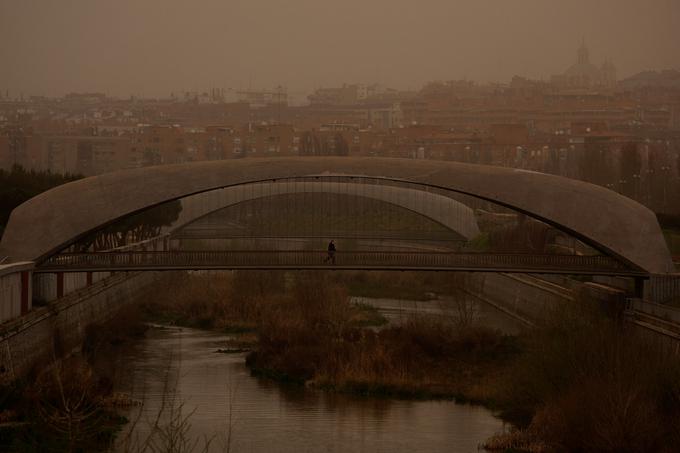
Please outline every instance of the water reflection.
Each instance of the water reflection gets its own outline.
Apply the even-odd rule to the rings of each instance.
[[[132,421],[120,438],[129,436],[139,446],[147,439],[156,420],[161,425],[169,423],[179,408],[188,423],[187,435],[202,447],[206,438],[211,440],[209,451],[225,451],[229,445],[231,452],[400,452],[476,451],[478,444],[502,429],[502,423],[483,408],[457,404],[447,401],[417,401],[370,398],[324,392],[291,385],[282,385],[270,380],[252,377],[244,364],[243,354],[223,354],[214,352],[225,345],[227,337],[216,333],[184,329],[152,329],[144,340],[120,360],[118,389],[144,401],[144,405],[131,410],[126,414]],[[126,450],[121,439],[117,451]]]

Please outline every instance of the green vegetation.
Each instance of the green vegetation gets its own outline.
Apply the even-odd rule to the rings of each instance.
[[[63,175],[46,172],[27,171],[23,167],[15,165],[10,171],[0,170],[0,238],[9,218],[11,211],[19,205],[31,198],[51,188],[82,178],[82,176],[76,175]]]
[[[489,251],[491,247],[490,241],[490,237],[488,232],[479,232],[481,233],[469,241],[466,245],[469,249],[473,251],[484,252]]]

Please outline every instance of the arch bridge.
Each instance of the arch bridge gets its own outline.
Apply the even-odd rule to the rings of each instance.
[[[613,192],[591,184],[535,172],[459,163],[375,158],[324,158],[315,157],[229,160],[144,168],[90,177],[52,189],[24,203],[12,213],[0,246],[0,256],[13,261],[35,261],[37,273],[188,269],[316,269],[332,267],[342,269],[443,270],[608,275],[640,278],[673,272],[673,264],[655,215],[645,207]],[[333,265],[326,257],[325,243],[334,238],[339,248]]]

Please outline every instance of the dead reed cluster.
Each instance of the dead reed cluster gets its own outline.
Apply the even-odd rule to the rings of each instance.
[[[194,273],[176,272],[164,274],[156,284],[152,292],[152,297],[146,297],[141,307],[151,319],[168,323],[200,328],[239,331],[254,330],[260,321],[263,312],[264,304],[271,305],[284,291],[284,273],[275,272],[252,271],[228,273]]]
[[[169,283],[161,297],[172,301],[165,309],[174,315],[220,328],[239,324],[258,330],[259,346],[246,360],[254,371],[283,379],[341,391],[414,397],[448,397],[477,402],[496,409],[519,429],[510,434],[492,439],[487,447],[500,450],[539,451],[609,451],[613,452],[680,451],[680,359],[662,346],[639,336],[630,328],[601,314],[596,308],[578,302],[565,307],[540,326],[517,337],[508,337],[462,318],[415,316],[400,324],[377,329],[361,328],[358,308],[348,303],[347,288],[353,285],[374,290],[388,276],[367,277],[326,273],[298,273],[286,276],[267,273],[237,273],[233,275],[181,277]],[[400,286],[425,287],[416,275],[402,275]],[[447,284],[435,280],[428,282],[446,288]]]
[[[13,389],[14,401],[10,402],[13,416],[9,422],[0,427],[0,450],[9,452],[42,451],[76,452],[83,451],[103,451],[110,445],[123,420],[110,409],[108,401],[110,387],[85,359],[74,356],[66,359],[55,360],[48,369],[36,375],[34,379],[15,383]]]
[[[680,359],[658,342],[640,336],[632,328],[606,318],[589,307],[577,304],[572,307],[567,307],[523,339],[523,352],[513,364],[496,392],[496,397],[506,416],[525,430],[522,434],[512,433],[515,438],[527,436],[547,448],[543,451],[663,452],[680,451]]]
[[[379,330],[359,328],[354,317],[355,308],[349,304],[344,287],[331,278],[311,274],[296,280],[291,294],[264,317],[259,329],[259,348],[248,357],[248,364],[255,369],[311,385],[347,391],[408,396],[456,396],[467,400],[480,393],[477,387],[486,374],[486,369],[506,360],[515,352],[513,340],[487,328],[473,325],[463,325],[452,318],[436,318],[429,316],[416,316],[399,325],[389,326]]]

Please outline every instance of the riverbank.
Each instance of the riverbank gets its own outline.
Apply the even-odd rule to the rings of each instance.
[[[179,327],[165,327],[149,328],[144,338],[122,358],[125,372],[116,389],[144,402],[123,412],[130,421],[118,436],[116,452],[126,452],[125,439],[145,441],[151,433],[159,412],[181,412],[186,418],[183,436],[191,443],[197,442],[196,451],[203,451],[206,439],[210,442],[209,452],[237,452],[268,453],[274,451],[282,453],[311,452],[378,452],[410,453],[416,451],[439,453],[454,451],[468,452],[477,451],[478,445],[496,433],[504,431],[502,422],[481,406],[457,404],[446,400],[384,398],[321,390],[253,375],[244,362],[245,353],[216,353],[234,336],[216,331]]]
[[[594,309],[576,302],[537,328],[517,337],[508,337],[455,316],[437,319],[417,316],[398,326],[388,326],[379,330],[361,329],[354,321],[355,311],[347,302],[347,288],[333,273],[295,274],[294,278],[268,273],[237,273],[230,282],[198,285],[203,293],[184,296],[175,288],[169,290],[174,301],[185,300],[181,303],[190,319],[213,315],[219,328],[242,327],[257,333],[257,347],[246,359],[253,372],[278,379],[330,390],[373,395],[423,398],[449,398],[482,404],[495,410],[517,428],[513,433],[490,440],[486,447],[501,451],[510,448],[529,451],[650,451],[672,451],[680,446],[680,439],[675,429],[680,421],[680,369],[676,360],[654,345],[632,334]],[[210,308],[211,300],[227,301]]]
[[[126,308],[109,322],[89,325],[83,342],[77,352],[60,358],[55,354],[52,363],[44,369],[0,389],[0,450],[10,452],[43,451],[104,451],[110,446],[119,430],[128,421],[119,415],[116,409],[122,405],[136,404],[124,395],[113,393],[113,378],[115,371],[112,366],[116,356],[143,337],[145,329],[140,313],[133,308]]]
[[[425,398],[455,398],[461,401],[486,401],[486,389],[493,379],[490,370],[498,368],[512,357],[517,351],[512,338],[486,328],[466,323],[459,317],[440,318],[422,315],[413,315],[399,325],[389,325],[379,331],[363,329],[354,324],[343,287],[329,278],[318,282],[318,276],[308,275],[296,281],[290,297],[282,300],[276,310],[268,312],[262,321],[257,349],[248,356],[247,364],[256,372],[320,388],[374,395]]]
[[[444,289],[446,279],[419,281],[416,273],[404,273],[390,286],[388,273],[377,273],[371,276],[333,273],[297,273],[293,276],[282,273],[260,272],[239,272],[231,274],[181,274],[167,277],[158,287],[157,298],[141,307],[153,320],[238,334],[231,347],[254,349],[246,360],[253,373],[286,381],[337,391],[386,396],[417,398],[446,398],[472,402],[489,402],[489,389],[498,377],[493,371],[504,367],[518,351],[514,338],[472,323],[468,312],[459,309],[445,317],[411,315],[405,322],[376,329],[366,329],[386,322],[373,306],[348,304],[348,292],[358,285],[363,291],[349,293],[356,296],[369,294],[406,296],[400,289],[409,287],[408,297],[417,294],[425,297],[428,289]]]
[[[1,418],[10,430],[0,431],[0,444],[7,450],[46,449],[56,451],[93,450],[111,441],[122,420],[113,415],[111,409],[122,400],[111,392],[111,380],[118,370],[114,354],[143,334],[143,322],[152,319],[227,333],[229,340],[218,347],[228,350],[253,349],[246,359],[252,373],[298,384],[298,389],[315,388],[338,394],[409,398],[452,398],[459,402],[473,402],[489,407],[515,427],[511,432],[488,440],[486,448],[498,451],[680,451],[680,366],[676,356],[606,317],[595,308],[575,301],[540,325],[515,337],[476,324],[464,304],[457,306],[454,296],[450,310],[437,315],[416,314],[392,325],[375,328],[380,319],[372,308],[349,304],[347,279],[359,279],[362,287],[374,291],[382,287],[403,299],[399,288],[408,286],[414,295],[428,288],[445,294],[446,282],[441,286],[425,277],[419,282],[417,273],[402,276],[392,288],[385,273],[360,277],[333,272],[307,273],[238,272],[234,273],[166,273],[137,304],[139,311],[122,313],[112,324],[89,326],[81,355],[61,362],[0,397]],[[165,427],[152,426],[148,439],[163,435]]]
[[[635,331],[604,316],[592,306],[575,304],[560,312],[522,338],[522,352],[507,371],[506,378],[498,389],[496,400],[504,418],[511,420],[518,429],[507,435],[498,436],[487,443],[487,447],[494,450],[547,451],[671,452],[680,450],[680,377],[680,365],[676,355],[654,342],[636,335]]]
[[[297,280],[284,272],[244,271],[229,273],[169,273],[161,277],[153,291],[155,297],[146,299],[140,308],[146,320],[165,324],[213,330],[225,333],[240,334],[241,341],[249,342],[256,341],[256,333],[270,313],[277,310],[282,303],[287,303],[295,286],[298,290]],[[348,307],[348,321],[357,327],[382,326],[388,322],[374,307],[364,304],[353,304]],[[330,285],[345,298],[348,294],[343,286],[329,279],[324,280],[313,284]]]

